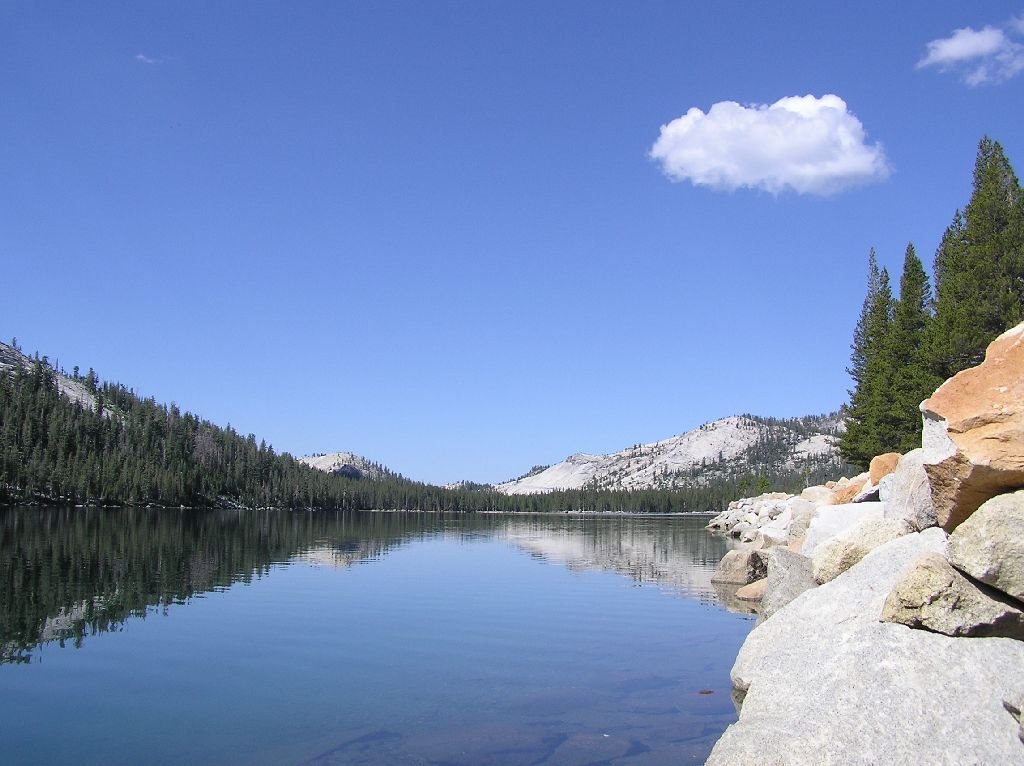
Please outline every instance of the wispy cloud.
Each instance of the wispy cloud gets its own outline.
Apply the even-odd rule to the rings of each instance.
[[[828,94],[818,98],[812,95],[786,97],[770,105],[743,105],[729,101],[716,103],[705,113],[697,108],[661,127],[660,134],[649,153],[670,179],[721,190],[744,188],[760,189],[775,194],[788,190],[803,194],[830,195],[852,187],[884,179],[890,171],[881,145],[867,143],[864,127],[839,96]]]
[[[136,54],[134,58],[142,63],[149,65],[155,64],[159,63],[159,59],[149,57],[144,54],[140,52]]]
[[[987,25],[979,30],[968,27],[955,29],[949,37],[933,40],[927,43],[925,55],[918,61],[917,68],[934,67],[944,72],[949,71],[958,73],[963,81],[970,86],[1000,83],[1024,71],[1024,45],[1012,39],[1011,35],[1024,35],[1024,15],[1011,20],[1002,28]]]

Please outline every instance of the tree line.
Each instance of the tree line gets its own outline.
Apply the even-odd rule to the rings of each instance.
[[[100,382],[94,372],[73,378],[92,395],[92,403],[74,400],[60,394],[57,370],[38,357],[28,365],[16,364],[0,377],[0,503],[78,504],[104,506],[145,505],[203,508],[267,508],[355,510],[396,509],[441,512],[605,512],[672,513],[723,510],[732,499],[756,489],[799,489],[807,477],[803,471],[763,465],[756,474],[735,465],[711,478],[696,476],[656,489],[613,490],[594,487],[532,495],[507,495],[477,484],[445,489],[388,473],[378,480],[322,472],[274,449],[251,434],[243,436],[230,427],[220,427],[198,416],[138,395],[121,384]]]
[[[919,406],[944,380],[983,361],[985,349],[995,337],[1024,319],[1024,197],[1018,180],[1000,144],[986,136],[980,142],[974,169],[972,194],[964,210],[957,210],[936,251],[931,283],[912,243],[906,247],[898,297],[894,297],[887,270],[879,267],[874,249],[868,257],[868,289],[853,336],[850,373],[854,386],[847,411],[846,430],[839,444],[844,458],[865,468],[873,456],[887,452],[905,452],[920,446],[921,420]]]

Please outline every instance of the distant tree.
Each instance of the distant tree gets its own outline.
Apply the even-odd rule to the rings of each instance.
[[[853,464],[866,467],[873,456],[892,449],[896,431],[891,404],[892,370],[888,337],[893,323],[894,305],[887,269],[878,269],[876,253],[872,248],[868,260],[868,289],[854,333],[851,349],[851,365],[847,370],[854,383],[847,414],[846,429],[839,442],[841,455]]]

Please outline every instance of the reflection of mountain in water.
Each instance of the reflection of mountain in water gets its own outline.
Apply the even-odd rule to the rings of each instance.
[[[504,534],[516,545],[545,560],[558,563],[575,570],[601,569],[617,572],[642,583],[654,583],[708,603],[718,601],[710,579],[718,563],[733,543],[727,539],[704,533],[705,518],[624,518],[567,519],[560,525],[542,521],[510,528]]]
[[[81,646],[87,635],[119,629],[130,617],[142,617],[209,592],[264,576],[274,565],[296,560],[318,566],[346,568],[363,561],[378,559],[411,540],[436,535],[465,540],[495,537],[507,539],[542,558],[574,568],[602,568],[620,572],[642,582],[656,582],[690,596],[713,601],[709,575],[726,550],[727,540],[704,533],[705,518],[598,517],[582,518],[354,512],[211,511],[156,509],[78,509],[0,508],[0,662],[30,662],[33,648],[48,642]]]

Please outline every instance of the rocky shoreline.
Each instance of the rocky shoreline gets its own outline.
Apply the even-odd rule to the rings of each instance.
[[[709,523],[708,529],[738,538],[744,545],[723,557],[714,578],[733,604],[757,611],[760,621],[742,646],[731,673],[740,718],[719,739],[707,764],[1024,764],[1024,468],[1024,327],[1022,323],[993,341],[982,364],[953,376],[922,404],[922,447],[903,455],[892,453],[875,457],[867,473],[807,489],[798,495],[770,494],[736,501]]]

